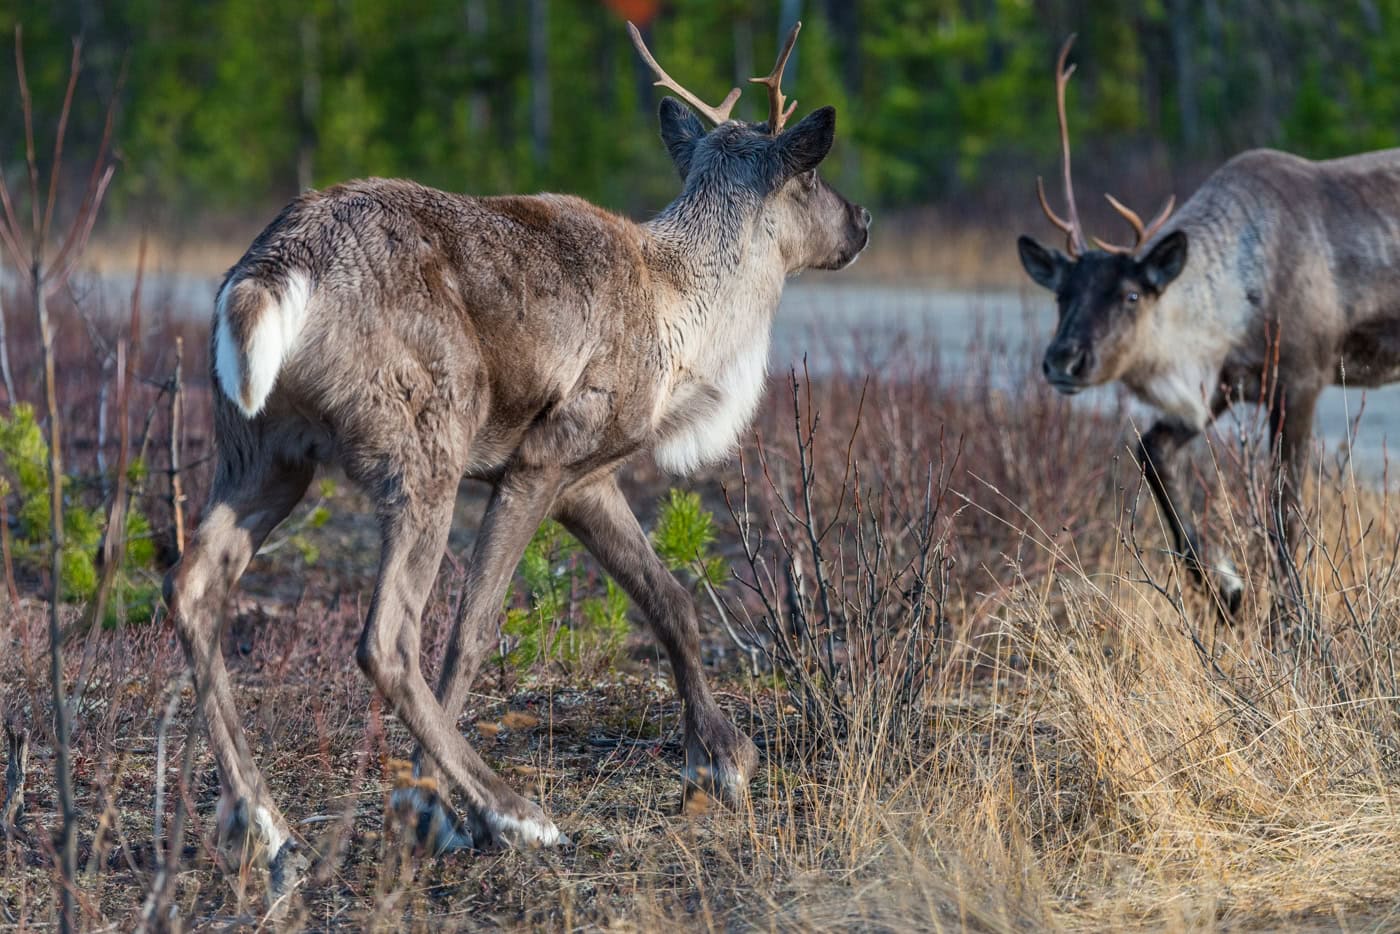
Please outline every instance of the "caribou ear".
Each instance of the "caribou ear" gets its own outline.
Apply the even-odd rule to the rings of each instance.
[[[836,113],[834,107],[825,106],[808,115],[796,125],[784,131],[775,142],[780,159],[784,178],[790,178],[815,169],[828,154],[834,142]]]
[[[1184,231],[1176,230],[1166,236],[1139,262],[1140,274],[1143,281],[1159,293],[1182,272],[1188,256],[1188,238]]]
[[[1022,264],[1033,281],[1052,292],[1058,292],[1066,270],[1070,262],[1059,250],[1048,250],[1031,237],[1024,235],[1018,238],[1018,250]]]
[[[675,98],[665,96],[660,103],[659,116],[661,136],[683,181],[688,174],[695,145],[705,134],[704,127],[692,111]]]

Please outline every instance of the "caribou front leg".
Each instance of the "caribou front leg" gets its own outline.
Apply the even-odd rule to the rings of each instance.
[[[221,793],[216,824],[219,845],[235,866],[254,861],[267,865],[270,875],[269,897],[274,900],[294,886],[306,860],[297,853],[288,825],[272,800],[265,780],[254,762],[235,705],[221,646],[221,615],[230,594],[257,549],[276,525],[290,513],[307,488],[313,473],[312,464],[271,464],[257,455],[243,459],[220,450],[221,460],[208,508],[187,552],[166,577],[166,603],[193,671],[196,694],[202,701],[205,721],[220,776]]]
[[[756,746],[720,710],[709,688],[701,664],[697,614],[691,595],[659,559],[618,487],[613,474],[571,492],[562,499],[556,513],[561,522],[587,547],[607,572],[636,600],[668,655],[683,709],[687,757],[683,774],[688,796],[696,788],[734,805],[743,799],[758,761]]]
[[[1290,385],[1280,389],[1270,409],[1272,467],[1269,494],[1269,531],[1276,564],[1276,579],[1296,599],[1301,593],[1294,556],[1302,526],[1301,488],[1309,461],[1315,408],[1320,389],[1309,386]],[[1275,611],[1272,615],[1271,628],[1276,636],[1282,624],[1275,599]]]
[[[1196,583],[1213,586],[1222,607],[1231,618],[1238,612],[1243,596],[1243,581],[1231,560],[1220,555],[1209,570],[1204,560],[1197,530],[1189,512],[1189,501],[1182,493],[1179,476],[1179,464],[1184,448],[1201,434],[1201,430],[1173,419],[1159,419],[1142,437],[1136,452],[1136,458],[1173,538],[1175,550]]]

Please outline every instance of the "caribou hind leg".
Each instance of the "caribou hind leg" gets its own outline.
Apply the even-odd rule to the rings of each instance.
[[[464,796],[471,822],[464,828],[443,806],[440,794],[421,782],[413,793],[422,800],[399,801],[400,806],[413,805],[419,812],[418,826],[430,850],[438,852],[462,846],[502,843],[519,846],[552,845],[565,840],[540,807],[514,792],[469,745],[429,687],[420,668],[420,616],[440,564],[450,526],[457,484],[455,474],[450,483],[439,483],[427,488],[409,481],[398,487],[402,494],[380,505],[383,547],[375,593],[357,653],[357,661],[420,745],[420,768],[425,754]],[[491,606],[499,607],[507,583],[535,527],[516,514],[484,527],[478,551],[490,556],[482,576],[500,588],[492,591]],[[461,626],[451,639],[460,659]],[[507,542],[499,541],[499,528],[508,529]]]
[[[446,650],[436,698],[448,723],[457,724],[480,666],[489,648],[497,642],[499,612],[516,568],[535,530],[547,515],[562,482],[558,469],[514,469],[498,482],[487,505],[467,569],[460,601]],[[508,790],[501,802],[484,806],[468,798],[466,823],[459,820],[441,795],[423,791],[421,785],[410,793],[413,799],[400,802],[417,810],[421,844],[432,853],[451,850],[470,840],[479,846],[548,842],[558,834],[546,820],[537,829],[530,829],[544,817],[536,807]],[[420,747],[415,755],[415,772],[431,786],[441,769]]]
[[[682,698],[687,758],[683,774],[687,797],[697,789],[734,805],[743,800],[758,760],[756,747],[720,710],[709,688],[701,664],[698,621],[692,597],[657,556],[611,475],[568,493],[557,512],[562,523],[589,549],[608,573],[636,600],[668,655],[678,694]]]
[[[220,449],[220,464],[209,506],[186,554],[166,578],[166,602],[189,659],[221,781],[218,827],[219,846],[238,864],[255,861],[266,864],[272,875],[271,895],[276,896],[293,884],[299,861],[287,824],[268,793],[266,782],[254,762],[239,719],[221,649],[221,614],[227,599],[258,547],[300,500],[314,472],[314,464],[275,462],[253,443],[240,450]]]

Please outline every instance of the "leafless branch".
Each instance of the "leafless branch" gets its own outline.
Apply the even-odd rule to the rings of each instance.
[[[176,552],[177,556],[182,555],[185,549],[184,496],[181,472],[181,440],[183,416],[183,338],[177,335],[175,345],[176,364],[171,379],[170,407],[169,412],[170,434],[169,440],[170,486],[170,503]]]
[[[0,807],[0,827],[8,839],[18,830],[23,818],[24,794],[26,781],[29,746],[29,732],[10,718],[6,718],[4,726],[7,744],[6,791],[3,803]]]

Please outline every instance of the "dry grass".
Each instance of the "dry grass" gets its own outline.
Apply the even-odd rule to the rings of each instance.
[[[1298,594],[1273,594],[1265,561],[1259,486],[1243,483],[1255,447],[1223,437],[1200,461],[1205,522],[1249,576],[1253,592],[1238,627],[1219,627],[1210,601],[1182,585],[1123,443],[1124,412],[1075,413],[1028,377],[998,392],[966,392],[1016,349],[991,352],[966,376],[941,375],[916,352],[896,353],[865,374],[835,371],[793,390],[776,380],[739,472],[732,464],[697,483],[717,511],[737,577],[724,588],[727,607],[754,634],[804,618],[815,643],[754,679],[718,630],[706,642],[723,703],[766,751],[749,811],[681,813],[679,711],[652,643],[638,636],[621,671],[489,670],[461,728],[510,781],[541,799],[577,844],[563,851],[412,858],[386,809],[388,761],[411,751],[405,730],[375,702],[352,657],[369,590],[366,523],[349,494],[336,498],[333,521],[316,534],[323,560],[308,569],[286,550],[258,560],[233,611],[225,644],[247,728],[278,799],[316,861],[276,923],[267,918],[259,872],[220,865],[209,843],[217,784],[204,738],[195,734],[190,783],[179,781],[193,706],[175,636],[163,622],[100,633],[92,685],[75,721],[75,768],[81,814],[81,900],[89,927],[133,928],[157,865],[152,823],[159,721],[172,693],[178,700],[165,751],[166,828],[182,803],[190,812],[174,902],[180,925],[195,928],[257,927],[437,930],[480,927],[938,930],[1394,928],[1400,902],[1400,773],[1393,650],[1400,624],[1393,579],[1400,562],[1400,511],[1384,491],[1320,468]],[[38,582],[20,578],[21,601],[4,612],[0,677],[5,705],[35,733],[24,833],[6,844],[0,884],[0,926],[37,927],[54,918],[52,757]],[[64,345],[74,464],[92,466],[92,433],[81,431],[94,354],[75,327]],[[1270,605],[1291,600],[1324,642],[1271,650],[1261,643]],[[426,657],[438,658],[461,574],[450,561],[428,609]],[[206,454],[207,386],[191,385],[189,461]],[[654,501],[664,486],[643,467],[632,480],[639,501]],[[164,374],[166,332],[147,336],[151,373]],[[819,566],[804,531],[823,533]],[[835,650],[824,670],[820,645],[829,631]],[[162,490],[146,491],[159,526]]]

